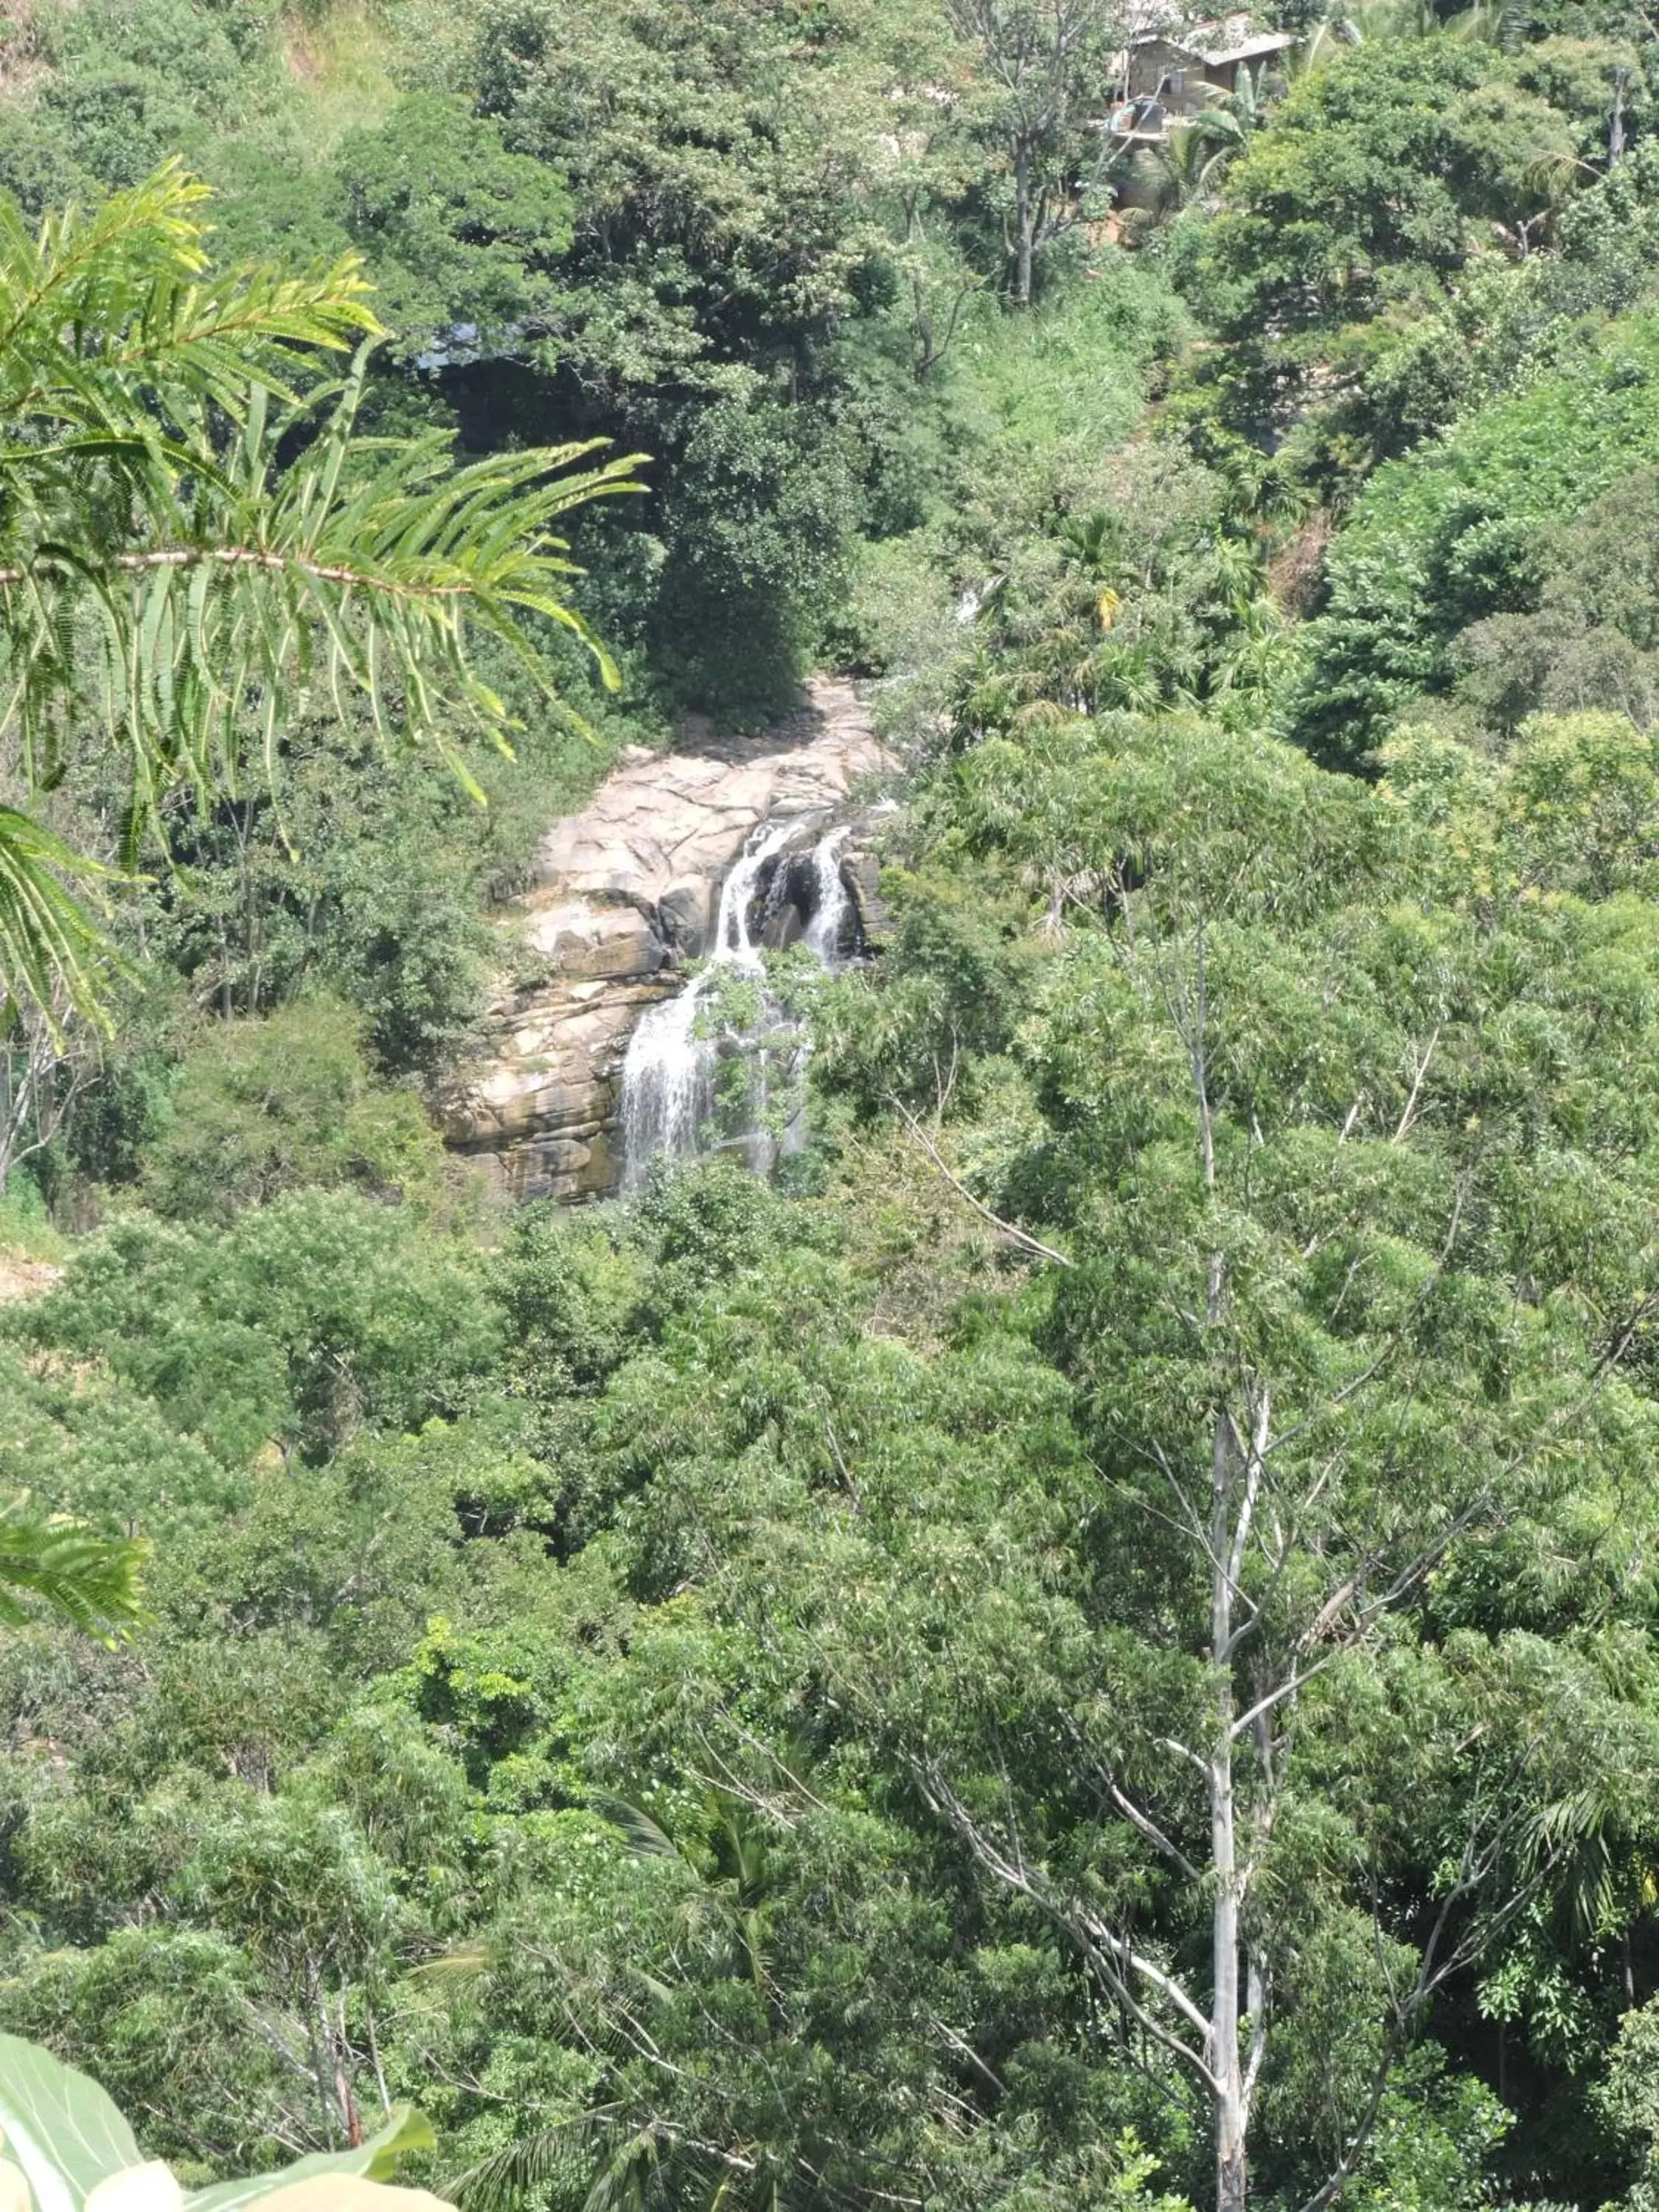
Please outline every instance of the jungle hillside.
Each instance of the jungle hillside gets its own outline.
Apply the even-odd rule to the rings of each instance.
[[[1659,2205],[1659,28],[1638,0],[1296,0],[1219,21],[1073,0],[5,0],[0,48],[0,2193],[3,2212],[232,2212],[295,2171],[399,2179],[465,2212],[1647,2212]],[[507,1049],[538,1112],[578,1113],[530,1015],[556,986],[573,1036],[619,1005],[567,1204],[455,1132]],[[627,818],[629,866],[695,781],[712,819],[821,736],[830,701],[841,781],[793,827],[758,799],[716,864],[664,858],[645,908],[608,847],[578,876],[569,823]],[[18,2147],[89,2087],[58,2166]]]

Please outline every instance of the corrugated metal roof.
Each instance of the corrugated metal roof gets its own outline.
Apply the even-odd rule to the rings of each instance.
[[[1194,47],[1206,65],[1216,66],[1269,52],[1283,51],[1299,43],[1297,34],[1285,32],[1273,32],[1250,35],[1223,48]]]
[[[1286,32],[1251,33],[1249,15],[1241,13],[1178,28],[1175,18],[1151,23],[1131,38],[1131,49],[1160,44],[1200,60],[1206,66],[1217,66],[1287,49],[1301,42],[1297,33]]]

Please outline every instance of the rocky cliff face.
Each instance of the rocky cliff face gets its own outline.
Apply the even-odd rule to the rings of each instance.
[[[704,953],[718,909],[721,884],[758,827],[811,816],[851,821],[842,872],[867,935],[878,932],[869,813],[852,805],[854,790],[888,765],[851,685],[818,678],[799,711],[757,739],[716,740],[706,732],[688,730],[673,754],[630,750],[583,811],[554,824],[537,853],[532,886],[517,908],[522,932],[545,969],[538,981],[505,992],[492,1010],[493,1028],[483,1057],[457,1085],[446,1106],[447,1134],[453,1147],[481,1162],[511,1196],[577,1202],[608,1194],[620,1182],[619,1076],[630,1033],[647,1007],[680,988],[684,967]],[[792,933],[787,904],[767,934],[781,944]]]

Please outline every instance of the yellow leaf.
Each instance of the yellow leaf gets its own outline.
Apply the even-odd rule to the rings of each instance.
[[[94,2185],[85,2200],[84,2212],[182,2212],[183,2192],[167,2165],[157,2160],[126,2168],[107,2176]]]
[[[245,2212],[454,2212],[454,2208],[430,2192],[391,2184],[379,2183],[355,2175],[324,2174],[281,2187],[252,2201]]]

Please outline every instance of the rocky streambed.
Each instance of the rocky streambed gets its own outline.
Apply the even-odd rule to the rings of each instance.
[[[720,740],[705,727],[688,727],[672,753],[630,750],[582,811],[556,823],[543,841],[515,919],[538,972],[532,981],[506,987],[494,1005],[485,1048],[446,1100],[446,1131],[452,1146],[482,1164],[509,1196],[578,1202],[609,1195],[624,1178],[621,1079],[630,1039],[649,1010],[684,990],[687,968],[711,953],[727,879],[762,844],[787,849],[785,825],[799,823],[820,848],[832,831],[835,861],[859,935],[867,942],[880,933],[871,837],[877,810],[866,798],[872,781],[890,768],[853,686],[824,678],[811,684],[799,710],[758,738]],[[768,874],[751,922],[760,944],[779,948],[812,933],[815,870],[799,862]]]

